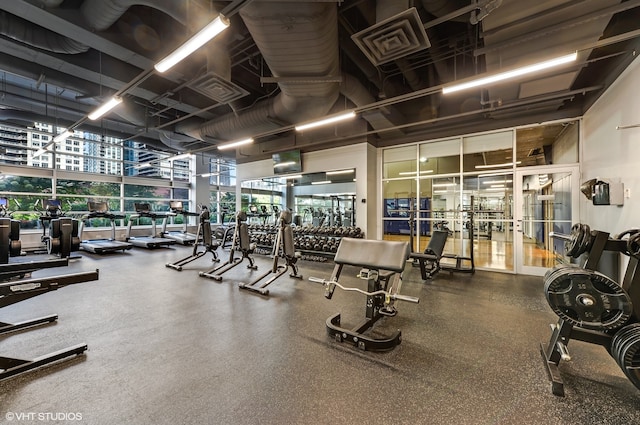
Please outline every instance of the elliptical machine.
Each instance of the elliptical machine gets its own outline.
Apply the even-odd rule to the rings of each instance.
[[[79,229],[79,220],[64,216],[61,206],[61,201],[58,199],[50,199],[43,202],[44,209],[39,218],[43,226],[43,234],[41,239],[45,246],[48,254],[56,255],[62,258],[70,257],[71,252],[78,251],[80,246]]]
[[[21,253],[20,230],[20,222],[11,218],[11,214],[8,209],[8,199],[3,197],[0,200],[0,264],[7,264],[9,261],[9,257],[19,256]]]
[[[193,251],[191,255],[171,263],[167,263],[166,267],[172,268],[178,271],[182,271],[182,266],[191,262],[205,255],[209,252],[213,255],[212,261],[217,262],[219,261],[216,250],[220,245],[217,240],[214,240],[212,236],[210,220],[210,213],[208,207],[202,205],[200,214],[199,215],[199,223],[195,237],[197,242],[193,244]],[[204,249],[199,252],[198,248],[201,244]]]

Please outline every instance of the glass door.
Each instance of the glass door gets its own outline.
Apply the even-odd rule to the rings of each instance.
[[[550,238],[549,232],[569,234],[572,224],[578,221],[579,191],[579,170],[577,166],[550,167],[531,167],[517,172],[514,180],[515,202],[514,214],[515,218],[515,248],[516,272],[520,274],[542,275],[550,268],[557,264],[564,253],[564,244],[562,240]]]

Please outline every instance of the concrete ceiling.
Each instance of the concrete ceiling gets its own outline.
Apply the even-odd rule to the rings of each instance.
[[[200,151],[218,155],[217,144],[253,135],[257,142],[236,152],[239,163],[269,157],[274,152],[295,148],[307,151],[366,141],[378,147],[505,127],[580,116],[632,61],[640,44],[640,0],[540,0],[532,3],[519,0],[401,0],[287,1],[247,0],[225,1],[191,0],[16,0],[0,2],[0,38],[1,118],[6,121],[24,121],[37,117],[109,132],[173,152]],[[576,51],[580,54],[576,63],[531,76],[454,95],[441,95],[441,86],[485,73],[493,73]],[[168,72],[158,75],[152,65],[181,44],[220,12],[232,22],[225,32]],[[355,108],[359,117],[347,124],[301,133],[293,132],[292,125],[346,110]],[[100,122],[88,122],[85,115],[114,93],[122,93],[125,102]]]

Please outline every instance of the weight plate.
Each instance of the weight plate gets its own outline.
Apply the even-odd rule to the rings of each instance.
[[[568,268],[576,268],[579,266],[572,264],[560,264],[550,269],[546,272],[542,281],[546,283],[554,279],[554,275]]]
[[[580,244],[580,247],[576,256],[577,257],[584,253],[589,251],[591,247],[593,239],[593,236],[590,229],[588,225],[584,224],[583,223],[582,228],[583,237]]]
[[[572,324],[587,329],[604,331],[619,328],[630,318],[633,308],[629,295],[613,280],[599,272],[575,267],[568,267],[551,274],[551,278],[545,281],[545,296],[552,310],[560,317]]]
[[[640,328],[636,328],[628,334],[625,342],[620,345],[620,351],[619,355],[620,365],[623,371],[633,384],[640,390]]]
[[[623,327],[618,330],[613,337],[611,342],[610,353],[619,365],[622,367],[620,359],[620,347],[624,342],[627,338],[629,334],[633,332],[636,328],[640,328],[640,323],[634,323]]]

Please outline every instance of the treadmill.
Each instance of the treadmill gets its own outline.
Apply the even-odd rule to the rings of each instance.
[[[79,236],[81,240],[79,249],[94,253],[100,254],[122,250],[122,252],[131,249],[133,245],[129,242],[119,241],[115,239],[116,229],[115,221],[126,217],[122,214],[109,213],[107,202],[92,202],[87,202],[89,213],[82,217],[80,225]],[[111,228],[111,238],[82,240],[82,235],[85,224],[95,218],[105,218],[110,220]]]
[[[197,235],[187,232],[188,227],[189,217],[193,216],[200,217],[199,213],[190,212],[184,209],[182,201],[170,201],[170,207],[171,211],[170,216],[183,215],[184,226],[182,230],[172,231],[167,231],[166,228],[167,220],[164,220],[163,225],[163,229],[161,235],[166,238],[173,239],[178,243],[184,245],[193,245],[197,240]]]
[[[158,218],[163,220],[162,228],[166,225],[167,215],[165,214],[160,214],[152,211],[149,203],[134,203],[136,214],[130,215],[126,233],[126,240],[135,246],[149,249],[153,249],[161,247],[167,247],[176,244],[176,240],[158,236],[156,232]],[[148,236],[131,236],[132,224],[134,220],[138,223],[141,217],[146,217],[151,219],[152,225],[151,234]]]

